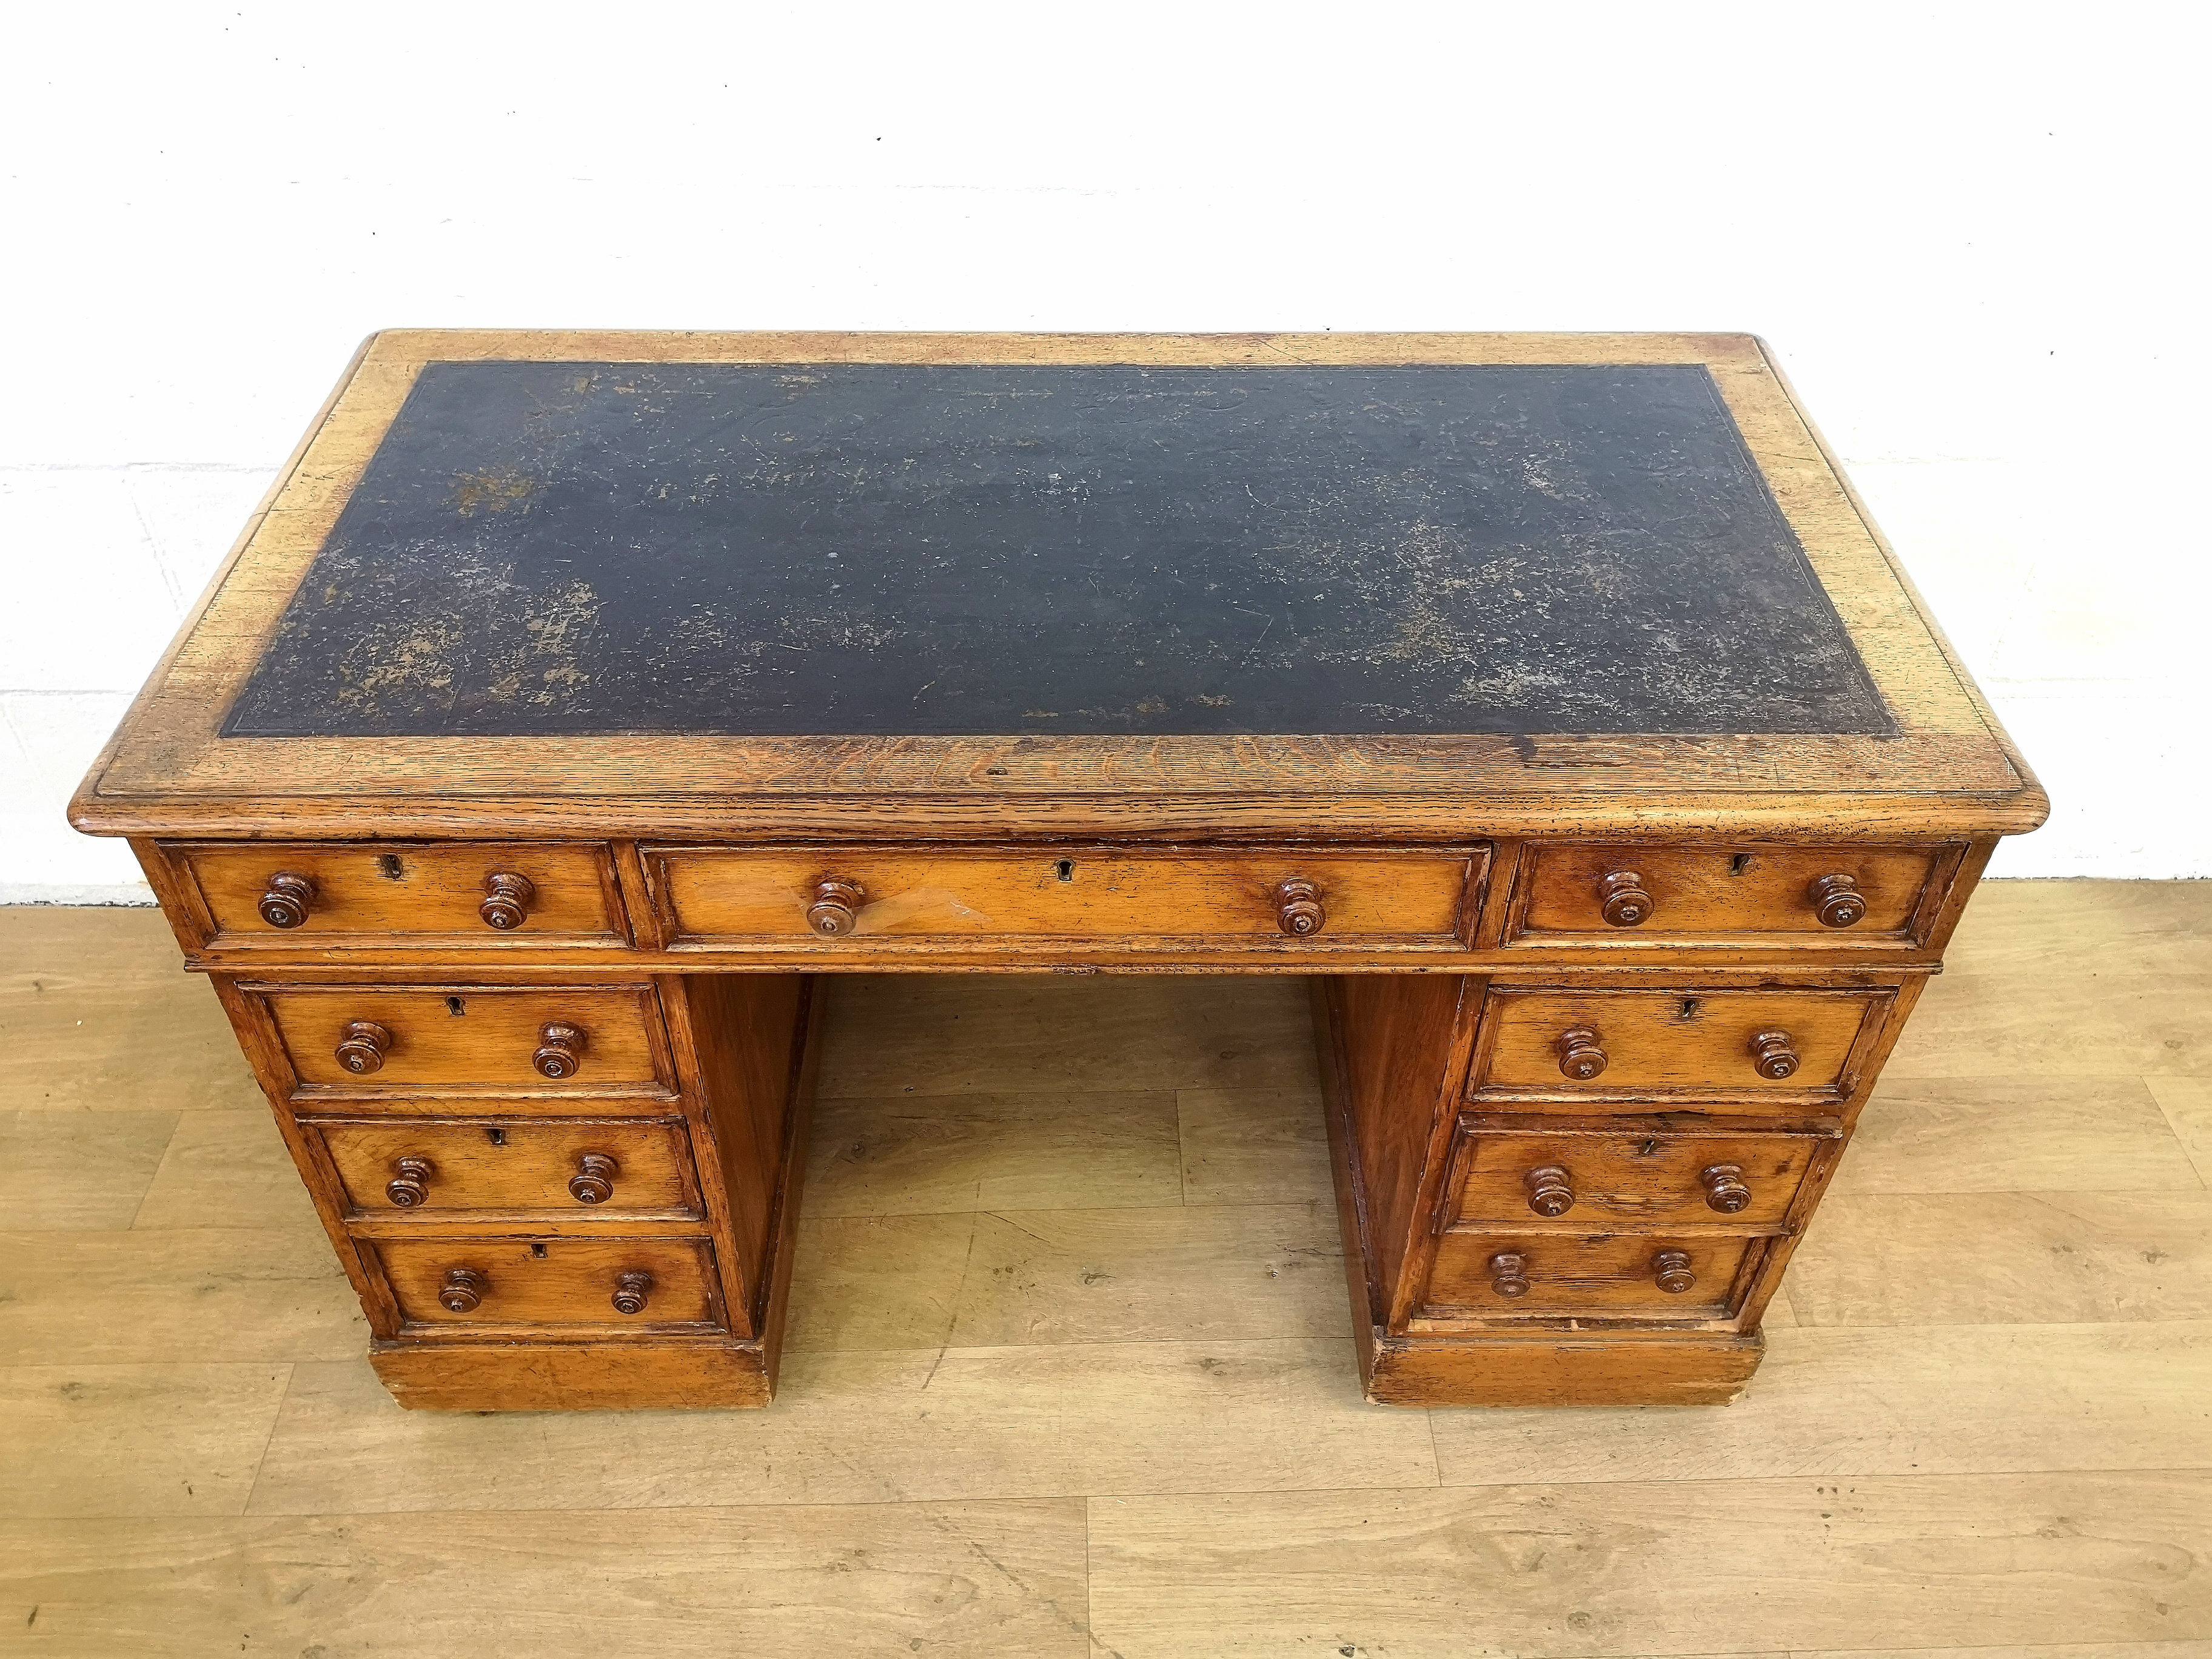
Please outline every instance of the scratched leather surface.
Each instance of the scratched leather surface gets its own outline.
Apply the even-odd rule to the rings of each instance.
[[[1888,732],[1893,722],[1699,366],[1139,368],[468,362],[426,368],[226,721],[225,735],[1541,733]]]

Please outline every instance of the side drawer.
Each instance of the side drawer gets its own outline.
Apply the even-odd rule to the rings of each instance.
[[[1486,849],[1164,848],[1151,852],[1069,846],[1030,849],[847,848],[762,849],[654,847],[643,849],[665,928],[675,945],[784,941],[811,949],[834,949],[848,936],[878,941],[1079,939],[1105,945],[1189,940],[1325,953],[1335,943],[1392,943],[1462,951],[1479,906]]]
[[[349,1219],[464,1218],[483,1212],[617,1219],[697,1220],[701,1214],[685,1125],[681,1121],[522,1119],[486,1118],[305,1120],[301,1127],[322,1143],[345,1195]]]
[[[1680,991],[1498,987],[1487,991],[1468,1087],[1470,1098],[1712,1102],[1819,1103],[1841,1098],[1856,1078],[1859,1056],[1876,1040],[1895,992],[1887,989],[1683,989]]]
[[[1530,1127],[1525,1120],[1486,1118],[1463,1115],[1455,1133],[1441,1219],[1445,1231],[1485,1230],[1552,1220],[1568,1231],[1598,1225],[1779,1227],[1808,1175],[1823,1167],[1842,1142],[1842,1130],[1833,1122],[1763,1130],[1690,1118],[1635,1118]]]
[[[716,1315],[711,1249],[700,1238],[452,1238],[364,1240],[364,1254],[373,1255],[398,1307],[404,1334],[421,1334],[422,1330],[517,1325],[633,1329],[711,1326]]]
[[[1440,1239],[1420,1319],[1443,1321],[1563,1316],[1658,1322],[1707,1322],[1731,1317],[1741,1305],[1765,1248],[1765,1240],[1741,1237],[1498,1232],[1448,1234]]]
[[[297,942],[493,946],[520,938],[544,944],[624,945],[629,943],[609,848],[605,842],[386,844],[223,842],[165,845],[163,851],[180,868],[189,898],[198,899],[212,948],[282,946]]]
[[[1529,850],[1509,905],[1504,941],[1509,945],[1729,945],[1743,948],[1911,946],[1927,939],[1965,843],[1892,846],[1542,844]]]
[[[513,1089],[575,1094],[672,1092],[672,1066],[655,993],[650,986],[540,987],[246,986],[264,1004],[299,1084],[310,1091],[367,1092],[446,1089],[480,1092]]]

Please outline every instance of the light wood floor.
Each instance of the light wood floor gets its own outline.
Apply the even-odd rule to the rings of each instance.
[[[1769,1324],[1771,1357],[1734,1408],[1547,1413],[1374,1408],[1357,1394],[1301,986],[1289,980],[876,980],[836,987],[781,1400],[768,1413],[455,1416],[402,1413],[362,1362],[365,1329],[215,1003],[148,912],[0,910],[0,1650],[84,1656],[1087,1655],[1176,1656],[1771,1655],[1870,1651],[2156,1659],[2212,1652],[2212,884],[2027,884],[1985,888],[1905,1039]]]

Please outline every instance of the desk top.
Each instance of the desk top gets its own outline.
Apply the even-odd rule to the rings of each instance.
[[[1939,639],[1756,340],[1737,336],[1126,337],[404,333],[372,338],[77,799],[79,824],[110,833],[487,834],[558,829],[651,834],[1491,833],[1540,818],[1547,830],[1786,827],[1794,813],[1836,833],[1986,832],[2039,823],[2043,797]]]

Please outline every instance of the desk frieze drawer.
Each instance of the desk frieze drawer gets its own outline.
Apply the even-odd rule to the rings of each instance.
[[[1324,952],[1335,945],[1400,945],[1454,951],[1465,950],[1479,906],[1486,849],[974,848],[937,850],[860,847],[780,849],[652,847],[644,849],[664,927],[675,946],[789,944],[820,952],[864,939],[878,949],[908,941],[978,945],[1056,939],[1142,948],[1188,940]]]
[[[1418,1322],[1446,1325],[1534,1317],[1568,1317],[1603,1321],[1709,1322],[1733,1318],[1743,1304],[1767,1245],[1759,1237],[1521,1233],[1502,1231],[1448,1234],[1440,1239]]]
[[[380,1238],[360,1243],[388,1286],[405,1335],[489,1327],[553,1327],[602,1333],[710,1328],[719,1323],[711,1247],[702,1237],[540,1237]]]
[[[295,1096],[422,1091],[557,1093],[564,1096],[672,1094],[673,1066],[656,995],[652,987],[364,986],[243,987],[264,1007],[296,1085]]]
[[[1533,846],[1524,856],[1508,909],[1504,942],[1510,946],[1592,945],[1609,948],[1724,946],[1747,949],[1903,948],[1922,944],[1929,937],[1965,845],[1869,846],[1569,844]]]
[[[630,943],[611,853],[607,843],[217,843],[164,845],[210,948],[289,948],[380,943],[471,949],[522,941],[547,945],[627,946]]]
[[[1598,1227],[1780,1228],[1808,1176],[1828,1167],[1842,1141],[1842,1130],[1833,1121],[1771,1130],[1690,1118],[1631,1118],[1526,1127],[1527,1120],[1496,1120],[1468,1115],[1455,1129],[1439,1219],[1443,1231],[1481,1231],[1552,1221],[1567,1231]]]
[[[568,1220],[699,1220],[702,1213],[685,1126],[680,1120],[433,1119],[307,1119],[302,1127],[321,1143],[336,1176],[350,1220],[393,1223],[466,1218],[481,1213],[532,1214]]]
[[[1829,1103],[1849,1094],[1881,1034],[1895,993],[1886,989],[1576,989],[1492,986],[1487,992],[1468,1091],[1470,1099],[1778,1105]]]

